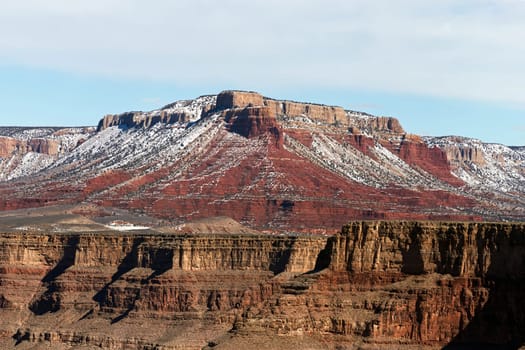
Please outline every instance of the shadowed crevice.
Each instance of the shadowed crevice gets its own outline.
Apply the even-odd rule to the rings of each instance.
[[[57,283],[56,279],[60,276],[70,267],[74,264],[76,251],[80,240],[79,236],[70,236],[67,240],[62,257],[58,263],[43,277],[42,282],[45,287],[45,291],[33,299],[28,308],[36,315],[42,315],[49,312],[55,312],[59,310],[61,304],[60,287]]]
[[[334,241],[334,237],[329,237],[331,238],[327,239],[325,247],[320,251],[317,257],[314,269],[308,272],[309,273],[313,273],[318,272],[327,268],[328,268],[331,262],[331,258]]]
[[[296,242],[296,237],[290,237],[290,245],[287,247],[283,247],[280,249],[276,249],[276,253],[270,263],[269,269],[276,275],[286,270],[286,266],[289,264],[292,250]],[[275,241],[272,243],[274,247],[279,248],[280,241]]]
[[[92,298],[101,306],[112,306],[111,295],[111,286],[123,276],[135,268],[150,268],[154,270],[147,278],[140,280],[140,285],[134,292],[127,303],[125,311],[116,317],[112,319],[111,323],[113,324],[127,317],[131,311],[135,309],[137,301],[141,299],[141,291],[145,285],[149,284],[151,280],[157,277],[173,267],[173,249],[156,249],[152,250],[144,249],[143,244],[145,240],[141,237],[134,239],[131,249],[126,255],[111,278],[111,280]],[[138,259],[140,255],[143,259]]]
[[[484,286],[490,291],[487,301],[479,312],[477,312],[464,329],[457,334],[452,341],[443,348],[444,350],[467,349],[505,349],[516,350],[525,345],[525,257],[522,253],[522,249],[525,244],[525,234],[514,227],[510,234],[510,240],[503,237],[495,237],[495,242],[491,246],[491,261],[484,279]],[[490,232],[496,236],[502,232]],[[484,247],[478,241],[478,249]]]
[[[415,225],[410,232],[410,241],[409,246],[407,251],[402,250],[403,262],[401,270],[404,273],[411,275],[417,275],[421,274],[425,272],[425,268],[422,253],[422,244],[421,239],[422,230],[419,225]]]
[[[144,238],[136,238],[133,242],[131,250],[127,254],[119,265],[116,272],[112,276],[110,281],[93,297],[93,300],[101,304],[105,301],[109,287],[119,279],[126,273],[136,267],[136,259],[138,251],[139,246],[144,242]]]

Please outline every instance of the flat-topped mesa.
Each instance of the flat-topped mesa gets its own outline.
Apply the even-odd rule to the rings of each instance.
[[[195,120],[213,110],[218,111],[230,111],[224,113],[224,117],[230,119],[240,113],[232,111],[250,108],[250,112],[244,112],[239,121],[243,124],[241,135],[249,137],[256,136],[267,131],[275,132],[276,120],[283,116],[294,117],[306,117],[316,122],[353,128],[353,133],[360,133],[360,130],[367,130],[371,132],[385,132],[401,134],[405,132],[397,119],[390,117],[375,117],[371,116],[364,118],[356,117],[341,107],[310,103],[271,99],[256,92],[246,91],[227,90],[219,93],[216,97],[216,101],[212,101],[216,96],[203,96],[195,100],[187,101],[180,101],[151,112],[129,112],[118,114],[110,114],[103,117],[98,124],[97,132],[113,126],[128,128],[147,128],[159,123],[171,124],[176,123],[186,123]],[[185,107],[196,102],[199,107],[189,109]],[[247,124],[252,126],[256,129],[252,131],[247,129]],[[237,128],[231,128],[235,133]]]
[[[285,115],[291,117],[298,117],[303,116],[308,117],[314,120],[331,124],[349,125],[349,121],[346,112],[342,107],[289,101],[280,100],[276,100],[265,97],[258,93],[254,92],[234,91],[228,90],[220,93],[217,97],[217,109],[227,109],[253,107],[267,107],[271,116],[281,116]]]
[[[360,134],[363,129],[371,134],[375,133],[404,134],[406,133],[397,118],[380,116],[378,117],[351,111],[345,111],[342,107],[282,100],[277,100],[262,96],[261,94],[254,92],[236,91],[229,90],[218,93],[216,109],[229,109],[258,108],[267,107],[268,116],[279,118],[280,116],[297,117],[307,117],[315,121],[323,123],[351,128],[350,131],[355,134]]]

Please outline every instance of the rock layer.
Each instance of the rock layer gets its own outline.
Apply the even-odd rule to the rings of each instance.
[[[266,113],[271,116],[281,116],[298,117],[305,116],[317,121],[332,124],[349,125],[347,114],[342,107],[330,106],[282,100],[275,100],[267,98],[255,92],[231,91],[223,91],[217,97],[216,109],[234,109],[250,107],[260,107],[264,106],[268,108]]]
[[[421,348],[492,345],[516,348],[524,344],[525,306],[521,296],[525,287],[525,224],[420,222],[370,222],[351,222],[337,235],[328,239],[323,237],[216,234],[176,235],[150,231],[138,233],[57,233],[13,232],[0,234],[0,343],[3,347],[47,345],[55,347],[98,346],[110,348],[150,349],[201,348],[207,344],[220,349],[236,348],[249,338],[251,346],[281,347],[288,345],[336,349],[362,344],[366,348],[391,348],[411,346]]]
[[[0,157],[5,158],[9,157],[15,154],[22,155],[31,152],[39,153],[54,156],[58,154],[60,145],[59,141],[55,140],[51,140],[43,138],[36,138],[28,140],[20,140],[15,138],[9,137],[0,136]]]

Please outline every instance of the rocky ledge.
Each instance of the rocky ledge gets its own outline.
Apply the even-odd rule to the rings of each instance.
[[[516,349],[525,343],[525,304],[522,297],[525,285],[525,224],[499,223],[415,222],[369,222],[351,222],[333,237],[244,234],[169,234],[149,230],[133,232],[52,233],[20,230],[0,234],[0,345],[4,348],[50,347],[67,349],[81,346],[114,349],[170,349],[210,347],[215,349],[308,347],[313,349],[428,348],[489,345]]]
[[[176,123],[186,123],[197,119],[210,113],[226,110],[235,110],[239,111],[244,109],[259,110],[255,115],[266,116],[273,118],[285,116],[290,117],[306,117],[318,122],[348,127],[352,125],[355,132],[361,128],[369,131],[376,130],[401,134],[405,132],[396,118],[390,117],[377,117],[353,111],[348,111],[338,106],[331,106],[319,104],[272,99],[255,92],[231,90],[225,90],[214,96],[202,96],[195,100],[181,101],[167,105],[159,110],[148,112],[129,112],[113,115],[107,115],[99,121],[97,130],[101,131],[112,126],[117,126],[125,128],[147,128],[159,123],[171,124]],[[356,122],[356,115],[360,116]],[[199,101],[196,105],[195,101]]]

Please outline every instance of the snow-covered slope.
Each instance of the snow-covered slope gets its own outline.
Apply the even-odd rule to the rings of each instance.
[[[449,160],[452,165],[452,172],[466,183],[469,187],[490,191],[525,193],[525,150],[522,148],[513,148],[500,144],[484,143],[479,140],[470,138],[451,136],[446,137],[428,137],[424,139],[430,147],[436,146],[446,151]]]
[[[42,170],[49,166],[61,158],[67,155],[80,144],[91,137],[94,133],[94,128],[38,128],[16,127],[0,127],[0,181],[14,179],[25,176],[29,176]]]
[[[512,148],[459,137],[424,138],[406,133],[395,118],[374,116],[364,113],[323,106],[265,99],[254,93],[228,92],[226,96],[203,96],[193,100],[180,101],[149,112],[131,112],[103,117],[97,130],[82,128],[3,129],[4,147],[0,147],[3,156],[0,160],[0,210],[59,203],[75,203],[86,202],[129,209],[180,222],[205,216],[226,215],[251,226],[276,229],[338,227],[340,223],[356,218],[425,219],[453,218],[458,219],[525,220],[525,148]]]

